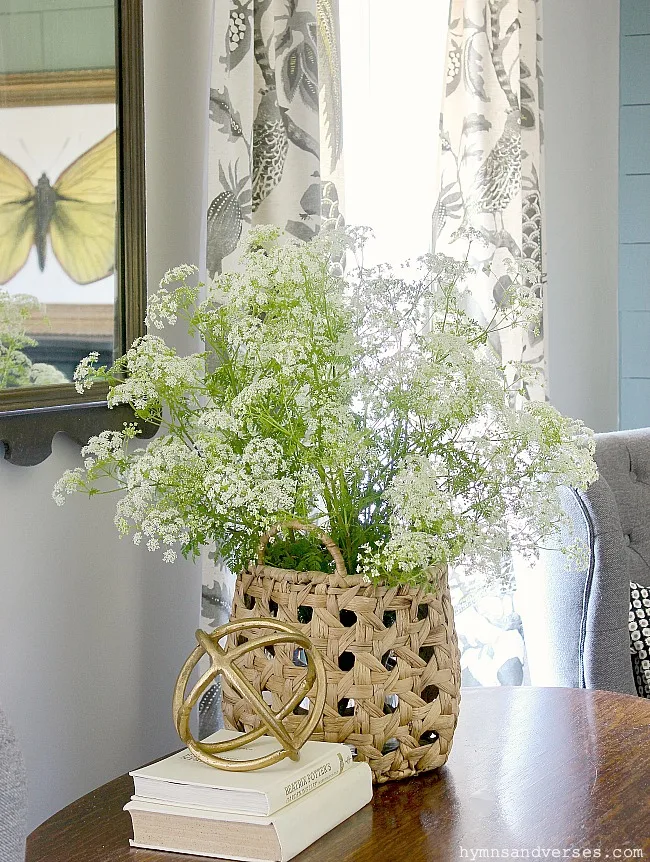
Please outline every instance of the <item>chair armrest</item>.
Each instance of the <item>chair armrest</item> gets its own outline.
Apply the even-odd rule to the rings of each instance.
[[[518,588],[517,604],[522,617],[531,681],[535,685],[596,688],[636,695],[630,655],[628,624],[629,600],[629,581],[626,546],[615,499],[605,479],[601,478],[584,493],[561,488],[562,503],[572,525],[573,539],[570,530],[563,530],[541,553],[537,564],[530,567],[518,560],[515,568]],[[558,549],[578,538],[588,550],[587,565],[581,569]]]

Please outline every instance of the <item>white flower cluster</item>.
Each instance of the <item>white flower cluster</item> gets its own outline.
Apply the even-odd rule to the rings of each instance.
[[[239,454],[220,446],[220,457],[210,457],[211,465],[204,478],[205,495],[215,515],[227,521],[234,512],[246,513],[246,518],[252,518],[260,528],[268,525],[268,519],[275,513],[291,513],[295,496],[295,481],[284,474],[282,448],[271,439],[251,440]],[[214,448],[209,451],[212,456],[216,454]]]
[[[200,289],[198,285],[193,287],[185,284],[185,280],[193,276],[199,270],[195,265],[182,265],[169,270],[160,282],[158,292],[148,299],[145,321],[148,328],[163,329],[166,324],[173,325],[177,322],[179,316],[196,301]],[[182,287],[170,292],[166,286],[182,281]]]
[[[217,276],[206,288],[207,297],[200,302],[201,285],[189,286],[195,267],[181,266],[167,273],[148,305],[147,324],[159,330],[183,317],[190,331],[203,339],[206,353],[181,356],[160,337],[150,334],[138,340],[111,369],[98,368],[96,354],[81,362],[74,378],[83,389],[97,379],[110,382],[109,405],[130,404],[138,418],[161,426],[162,433],[140,448],[132,446],[136,426],[94,437],[83,450],[84,467],[66,472],[53,491],[57,504],[79,489],[90,494],[112,487],[121,492],[114,521],[120,533],[173,561],[178,550],[191,555],[212,541],[232,567],[243,566],[252,557],[259,532],[290,517],[317,524],[333,535],[343,551],[348,569],[387,583],[428,583],[437,566],[462,562],[489,577],[501,572],[503,555],[511,549],[531,554],[563,518],[556,490],[561,483],[585,488],[596,476],[591,432],[544,404],[522,403],[516,396],[527,373],[526,366],[503,369],[489,347],[492,332],[527,324],[539,314],[538,274],[513,262],[491,320],[484,326],[471,316],[465,286],[475,271],[466,263],[441,255],[424,255],[413,278],[386,266],[350,271],[344,280],[335,276],[329,254],[355,248],[359,260],[368,233],[358,230],[355,237],[320,236],[305,245],[287,239],[273,226],[252,229],[241,251],[242,271]],[[269,554],[299,566],[302,552],[306,565],[328,567],[315,544],[289,537],[269,546]]]
[[[192,394],[202,389],[205,361],[202,353],[181,357],[160,338],[152,335],[146,335],[136,341],[121,360],[121,366],[126,375],[126,379],[112,388],[107,398],[110,408],[119,404],[129,404],[137,410],[145,410],[150,407],[155,410],[162,401],[178,399],[182,401],[186,393]]]
[[[172,283],[185,282],[186,279],[191,277],[198,272],[198,268],[196,265],[188,264],[182,264],[168,270],[159,283],[161,288]]]
[[[91,388],[96,379],[94,375],[99,357],[98,351],[93,351],[81,360],[77,366],[74,373],[73,378],[77,392],[82,393]]]
[[[79,491],[85,490],[85,485],[84,480],[85,476],[85,472],[80,466],[71,470],[67,470],[55,484],[52,494],[53,499],[58,506],[64,505],[65,501],[65,495],[69,495]]]

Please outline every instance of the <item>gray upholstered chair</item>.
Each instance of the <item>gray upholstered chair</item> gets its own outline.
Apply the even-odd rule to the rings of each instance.
[[[650,428],[596,435],[596,459],[601,477],[585,492],[563,489],[563,500],[577,535],[583,539],[589,550],[588,564],[581,571],[558,550],[543,551],[539,563],[532,571],[517,570],[518,603],[523,622],[531,684],[540,685],[597,688],[636,695],[631,661],[628,622],[631,580],[650,586]]]
[[[16,738],[2,710],[0,708],[0,861],[5,862],[25,862],[25,838],[27,798],[25,768]]]

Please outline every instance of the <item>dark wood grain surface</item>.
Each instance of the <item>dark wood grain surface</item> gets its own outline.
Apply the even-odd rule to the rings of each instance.
[[[376,788],[373,802],[295,858],[301,862],[452,862],[459,859],[522,858],[525,848],[533,858],[594,859],[650,858],[650,701],[599,691],[532,688],[464,689],[458,729],[449,763],[438,772]],[[121,810],[132,792],[132,780],[124,775],[80,799],[41,825],[28,839],[27,862],[195,862],[201,857],[130,849],[130,817]]]

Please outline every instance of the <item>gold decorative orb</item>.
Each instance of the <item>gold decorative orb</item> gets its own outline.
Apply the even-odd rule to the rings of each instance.
[[[250,618],[230,621],[209,634],[199,629],[196,633],[198,644],[181,669],[173,694],[173,717],[178,734],[195,757],[207,765],[230,771],[250,771],[274,764],[287,757],[295,761],[299,759],[299,750],[310,736],[321,717],[325,701],[326,677],[322,658],[309,639],[291,624],[270,618]],[[307,670],[305,678],[291,698],[278,713],[274,713],[258,692],[254,690],[236,663],[237,659],[250,651],[289,642],[303,648],[307,657]],[[191,712],[203,693],[220,674],[250,704],[262,721],[260,727],[231,740],[214,743],[200,742],[193,737],[189,725]],[[230,760],[217,755],[244,746],[266,733],[273,735],[282,746],[276,751],[252,760]],[[311,690],[313,703],[303,725],[291,735],[282,722]],[[247,629],[268,629],[274,632],[225,651],[218,642],[229,634],[241,632]],[[186,690],[191,673],[204,654],[210,658],[210,667],[200,678],[186,698]]]

